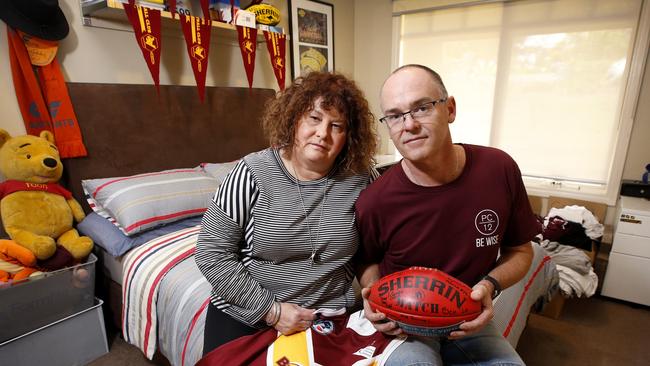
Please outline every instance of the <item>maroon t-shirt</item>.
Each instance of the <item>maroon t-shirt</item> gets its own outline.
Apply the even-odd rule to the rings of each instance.
[[[436,187],[423,187],[410,182],[399,162],[362,192],[356,203],[356,218],[360,236],[360,245],[357,260],[366,263],[379,263],[380,275],[384,275],[413,266],[423,266],[437,268],[472,286],[494,267],[500,246],[517,246],[527,243],[540,232],[540,228],[531,209],[519,169],[515,161],[505,152],[493,148],[463,144],[467,159],[463,172],[455,181]]]

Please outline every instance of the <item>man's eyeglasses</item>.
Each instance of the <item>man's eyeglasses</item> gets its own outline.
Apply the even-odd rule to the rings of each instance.
[[[436,100],[425,103],[411,110],[401,113],[387,115],[379,119],[381,123],[385,123],[388,127],[392,129],[397,126],[398,126],[400,122],[404,122],[407,114],[410,114],[414,120],[418,119],[422,119],[428,117],[432,114],[436,104],[439,103],[443,103],[448,99],[444,98],[442,99]]]

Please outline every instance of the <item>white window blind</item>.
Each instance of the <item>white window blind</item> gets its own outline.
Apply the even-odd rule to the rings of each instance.
[[[397,66],[413,63],[425,64],[440,73],[450,94],[455,96],[458,108],[456,121],[451,125],[453,141],[498,147],[513,156],[518,163],[529,187],[569,190],[605,197],[618,189],[613,164],[623,164],[624,153],[616,162],[617,144],[627,144],[627,139],[621,139],[622,111],[643,1],[639,0],[616,1],[606,0],[522,0],[507,2],[471,2],[467,4],[429,8],[422,11],[409,10],[398,16],[396,31],[398,40]]]

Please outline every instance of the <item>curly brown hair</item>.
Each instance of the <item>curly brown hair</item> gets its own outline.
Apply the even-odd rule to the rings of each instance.
[[[299,119],[314,108],[314,103],[318,98],[322,98],[321,107],[327,110],[336,110],[347,120],[346,143],[336,159],[339,168],[348,173],[359,173],[368,171],[374,162],[374,155],[377,143],[374,127],[375,117],[371,112],[363,93],[357,86],[355,82],[340,74],[327,72],[311,72],[307,76],[297,78],[294,83],[267,103],[262,120],[264,131],[273,148],[284,148],[286,153],[290,156],[294,146],[295,132],[296,126]]]

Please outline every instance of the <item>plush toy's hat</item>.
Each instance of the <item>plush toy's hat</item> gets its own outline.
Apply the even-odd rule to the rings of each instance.
[[[21,31],[17,31],[23,41],[28,52],[30,60],[33,65],[42,66],[48,65],[55,58],[58,48],[58,41],[50,41],[34,37]]]
[[[69,31],[69,27],[66,18],[58,4],[58,0],[2,0],[0,3],[0,18],[13,28],[20,30],[28,34],[42,39],[55,41],[60,40],[66,37]]]

